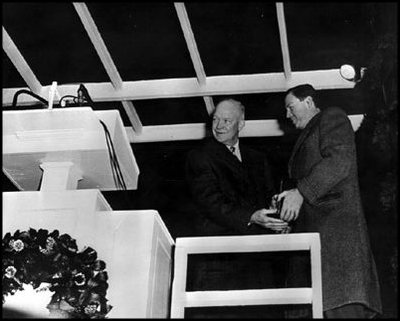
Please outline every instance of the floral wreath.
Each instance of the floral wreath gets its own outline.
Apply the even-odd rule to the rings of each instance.
[[[16,230],[13,236],[8,232],[2,240],[2,300],[4,304],[6,295],[12,295],[23,288],[22,284],[31,284],[35,290],[44,282],[49,284],[48,289],[55,292],[46,308],[50,311],[50,316],[55,315],[68,318],[92,318],[97,319],[104,318],[113,306],[107,305],[106,292],[108,286],[107,282],[108,276],[105,267],[105,262],[97,259],[97,252],[90,247],[85,247],[82,251],[78,252],[76,241],[67,234],[59,235],[58,229],[50,233],[44,229],[35,230],[31,228],[27,231]]]

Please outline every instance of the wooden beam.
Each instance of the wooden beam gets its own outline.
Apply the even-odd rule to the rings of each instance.
[[[331,69],[329,70],[321,70],[292,72],[292,76],[288,81],[285,77],[284,73],[272,73],[239,75],[217,76],[207,77],[207,82],[204,86],[200,86],[196,78],[161,79],[157,80],[131,81],[125,81],[123,86],[120,90],[116,90],[111,83],[84,83],[85,87],[89,90],[93,101],[111,101],[134,100],[192,97],[204,96],[225,95],[253,94],[258,93],[283,92],[293,86],[303,83],[309,83],[314,86],[317,90],[334,89],[350,89],[354,87],[355,83],[343,79],[340,75],[339,69]],[[3,106],[11,105],[13,94],[21,88],[7,88],[3,90]],[[77,85],[60,85],[57,88],[61,96],[68,94],[76,94]],[[28,96],[21,100],[21,104],[34,104],[36,100]],[[44,88],[48,90],[50,86]]]
[[[191,123],[189,124],[159,125],[155,126],[144,126],[141,135],[137,135],[130,127],[125,127],[128,139],[132,143],[137,143],[160,142],[169,141],[192,140],[198,140],[206,137],[206,123]],[[247,120],[244,128],[240,133],[240,137],[266,137],[281,136],[285,133],[280,129],[279,122],[275,119],[269,119],[267,120]],[[361,114],[357,115],[348,115],[354,131],[358,130],[365,116]]]
[[[206,127],[204,123],[191,123],[187,124],[162,125],[152,126],[143,126],[143,129],[141,135],[136,135],[133,130],[128,127],[125,127],[128,139],[130,143],[138,143],[159,142],[202,139],[206,136]]]
[[[118,91],[122,89],[124,84],[108,50],[89,11],[85,3],[73,3],[74,6],[97,52],[108,75],[115,90]],[[142,129],[142,125],[137,113],[131,101],[122,101],[125,110],[132,124],[133,129],[137,132],[140,133]]]
[[[220,306],[231,306],[254,305],[264,305],[268,304],[272,305],[305,304],[312,304],[313,292],[311,288],[283,288],[275,289],[262,289],[240,290],[210,291],[195,291],[186,293],[185,307],[197,307]]]
[[[213,112],[215,108],[214,103],[212,97],[208,96],[204,96],[203,98],[206,105],[207,111],[210,116]]]
[[[284,73],[286,78],[290,80],[291,74],[291,69],[290,60],[289,49],[288,45],[286,28],[285,17],[284,12],[283,3],[276,3],[277,16],[279,29],[280,38],[281,46],[283,61]]]
[[[258,252],[281,251],[304,250],[308,250],[312,247],[315,247],[319,242],[319,238],[318,233],[294,233],[292,234],[246,235],[226,236],[208,236],[207,238],[199,237],[182,237],[176,238],[176,249],[185,249],[189,253],[197,254],[202,253],[213,253]]]
[[[138,134],[141,134],[142,132],[143,127],[138,114],[132,102],[128,100],[123,100],[121,102],[126,113],[132,125],[133,130]]]
[[[200,86],[204,86],[206,83],[206,77],[202,62],[193,33],[187,13],[184,3],[174,3],[175,8],[183,31],[186,42],[197,77]],[[215,108],[212,97],[208,96],[203,97],[205,103],[208,114],[211,114]]]
[[[206,82],[206,77],[203,66],[197,46],[191,27],[190,23],[185,7],[184,3],[174,3],[175,8],[183,31],[186,42],[191,58],[192,62],[194,66],[197,78],[200,85],[204,85]]]
[[[40,82],[39,82],[34,73],[15,44],[3,26],[2,30],[3,42],[3,49],[24,80],[31,91],[41,96],[42,86]],[[26,89],[25,87],[20,89]],[[37,102],[37,100],[34,101]]]
[[[122,88],[123,82],[120,76],[108,50],[103,40],[93,19],[85,3],[82,2],[78,3],[74,2],[73,4],[80,18],[82,23],[90,38],[107,73],[110,78],[113,85],[117,90]]]

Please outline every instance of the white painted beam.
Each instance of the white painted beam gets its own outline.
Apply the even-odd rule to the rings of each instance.
[[[328,89],[350,89],[354,87],[354,83],[343,79],[340,75],[339,69],[331,69],[329,70],[324,70],[293,72],[290,80],[286,80],[284,73],[271,73],[239,75],[217,76],[207,77],[207,82],[204,86],[200,86],[196,78],[161,79],[157,80],[131,81],[125,81],[123,86],[120,90],[116,90],[111,83],[83,83],[90,93],[92,98],[95,102],[150,99],[171,98],[222,95],[232,95],[262,93],[277,92],[283,92],[296,85],[304,83],[309,83],[314,86],[317,90]],[[7,88],[3,90],[3,107],[11,105],[13,96],[16,91],[23,88]],[[75,95],[78,87],[75,83],[75,85],[60,85],[57,88],[61,96],[68,94]],[[20,100],[20,105],[33,104],[37,102],[34,98],[27,96]],[[47,97],[50,86],[45,86],[42,91],[42,96]]]
[[[107,73],[111,80],[112,84],[116,91],[121,90],[124,84],[108,50],[89,11],[85,3],[73,3],[74,6],[96,50]],[[131,101],[122,101],[123,106],[126,112],[134,130],[139,133],[140,133],[142,129],[142,125],[133,105]]]
[[[41,94],[42,87],[41,83],[40,83],[32,70],[15,44],[3,26],[2,30],[3,42],[3,49],[24,80],[31,91],[39,95]],[[36,98],[30,97],[33,99],[37,102]],[[25,88],[19,88],[22,89],[27,89]],[[12,104],[12,98],[11,101]]]
[[[124,109],[132,125],[132,129],[137,133],[140,134],[142,131],[143,127],[138,114],[133,104],[130,100],[122,100],[121,102]]]
[[[307,250],[316,245],[319,241],[318,233],[296,233],[292,234],[247,235],[227,236],[209,236],[205,238],[203,237],[182,237],[176,238],[176,249],[183,249],[187,250],[187,253],[219,253],[252,252],[262,252],[274,250],[282,251],[301,250]]]
[[[197,78],[200,85],[204,85],[206,82],[206,77],[203,66],[197,46],[192,30],[188,16],[185,7],[184,3],[174,3],[175,8],[177,13],[186,42],[191,58],[192,62],[194,66]]]
[[[286,78],[290,80],[291,74],[291,70],[290,59],[288,43],[287,39],[287,35],[285,19],[283,4],[284,3],[276,3],[276,6],[278,23],[280,38],[281,47],[283,60],[284,73]]]
[[[313,294],[311,288],[282,288],[280,289],[235,290],[217,291],[202,291],[186,292],[185,307],[197,307],[220,306],[232,306],[255,305],[277,305],[300,304],[311,304]]]
[[[206,76],[200,55],[197,46],[190,23],[187,13],[186,9],[183,3],[174,3],[175,8],[183,31],[186,42],[197,77],[200,86],[204,86],[206,83]],[[212,113],[215,107],[211,96],[204,96],[203,98],[205,103],[208,114]]]
[[[195,140],[203,139],[207,134],[205,123],[191,123],[189,124],[157,125],[158,126],[143,126],[142,134],[138,135],[129,127],[125,127],[130,143],[165,142],[166,141]],[[240,137],[266,137],[281,136],[285,133],[279,128],[279,122],[275,119],[269,119],[267,120],[247,120],[244,128],[240,133]],[[365,116],[361,114],[359,115],[348,115],[354,131],[358,130]]]
[[[78,14],[81,21],[90,38],[95,49],[107,73],[110,78],[113,85],[117,90],[122,88],[123,82],[119,74],[111,56],[104,42],[94,21],[85,3],[81,2],[78,3],[74,2],[73,5]]]
[[[206,133],[206,125],[203,123],[191,123],[187,124],[160,125],[152,126],[143,126],[141,135],[136,135],[133,130],[128,127],[125,127],[128,139],[132,143],[162,142],[168,141],[191,140],[195,140],[200,139],[205,137]]]
[[[204,96],[203,98],[206,105],[207,111],[210,116],[213,112],[215,108],[214,103],[212,97],[208,96]]]

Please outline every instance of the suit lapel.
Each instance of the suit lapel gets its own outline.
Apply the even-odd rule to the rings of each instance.
[[[212,138],[211,149],[212,147],[212,152],[215,153],[216,157],[223,160],[227,163],[232,167],[233,167],[237,170],[239,168],[241,168],[241,163],[236,156],[231,153],[225,145],[218,142],[213,139]],[[243,161],[243,156],[241,152],[242,159]]]
[[[241,145],[240,148],[240,153],[242,161],[240,162],[239,160],[239,164],[240,163],[244,165],[248,164],[249,161],[251,161],[250,154],[248,151],[247,147]]]

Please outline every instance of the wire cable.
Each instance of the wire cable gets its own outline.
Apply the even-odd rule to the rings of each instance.
[[[23,94],[27,94],[37,99],[46,105],[48,105],[48,101],[36,94],[31,91],[25,89],[21,89],[16,92],[13,97],[13,101],[12,106],[13,108],[16,107],[18,98],[19,95],[25,93]]]
[[[62,107],[66,107],[67,106],[63,106],[63,100],[66,98],[73,98],[73,101],[76,105],[78,97],[71,95],[65,95],[61,97],[59,101],[59,105]]]
[[[104,123],[104,122],[100,120],[100,122],[102,125],[105,132],[106,140],[110,162],[113,177],[116,188],[119,189],[125,190],[127,189],[117,157],[111,137],[111,136],[107,127]]]
[[[103,121],[99,120],[102,125],[105,132],[106,140],[108,151],[111,168],[114,181],[116,188],[118,189],[127,190],[126,185],[122,173],[117,157],[111,137],[110,133],[107,127]],[[93,108],[94,103],[90,96],[88,91],[85,86],[81,84],[78,89],[78,93],[77,100],[78,104],[81,105],[86,102]]]

